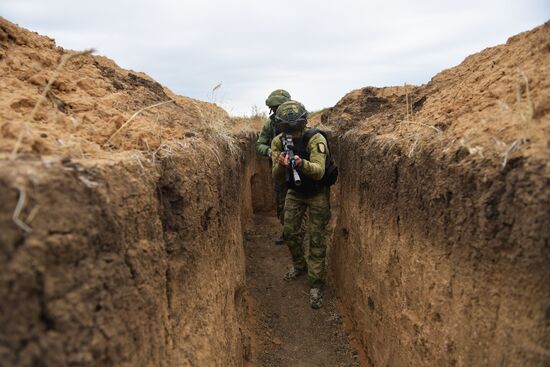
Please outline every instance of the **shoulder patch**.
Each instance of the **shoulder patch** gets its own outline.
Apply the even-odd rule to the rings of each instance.
[[[326,154],[326,147],[324,143],[320,142],[321,143],[317,143],[317,149],[319,153]]]

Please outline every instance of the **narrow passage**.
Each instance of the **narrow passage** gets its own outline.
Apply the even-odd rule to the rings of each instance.
[[[324,305],[319,311],[311,309],[308,302],[309,299],[307,277],[302,277],[295,281],[287,282],[282,279],[282,275],[291,265],[290,255],[287,247],[274,245],[273,240],[281,229],[277,219],[269,215],[256,214],[253,220],[253,226],[245,233],[245,247],[247,259],[246,270],[248,292],[250,296],[253,335],[252,340],[252,366],[265,367],[344,367],[359,366],[356,353],[350,346],[339,315],[336,311],[335,304],[336,300],[330,288],[325,292]]]

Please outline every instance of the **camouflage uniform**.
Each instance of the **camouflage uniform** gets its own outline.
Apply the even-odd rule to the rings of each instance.
[[[272,114],[264,124],[262,128],[256,143],[256,150],[259,155],[264,156],[268,156],[268,152],[271,146],[271,143],[273,139],[279,132],[276,131],[275,125],[274,114]]]
[[[330,217],[330,189],[326,187],[320,187],[309,192],[302,193],[290,188],[286,196],[285,205],[284,233],[293,261],[294,269],[301,270],[308,270],[308,278],[311,288],[324,288],[326,272],[325,267],[326,246],[325,239],[325,229]],[[307,150],[310,156],[308,160],[302,159],[303,164],[298,173],[303,177],[306,176],[315,181],[320,181],[325,172],[325,160],[329,153],[326,140],[322,134],[317,133],[308,141]],[[279,156],[282,150],[281,133],[272,142],[271,146],[273,167],[272,172],[275,181],[285,181],[285,168],[278,163]],[[304,257],[304,251],[302,245],[304,234],[304,229],[302,225],[302,220],[305,212],[309,207],[309,229],[310,233],[309,254],[307,261]],[[300,140],[304,132],[303,128],[297,132],[291,134],[295,142]]]
[[[259,155],[265,156],[269,156],[268,154],[271,148],[271,143],[273,139],[279,132],[275,127],[274,114],[272,114],[263,126],[256,143],[256,150]],[[274,183],[275,195],[276,193],[277,216],[281,223],[284,224],[284,203],[287,192],[287,188],[284,182],[275,180]]]
[[[279,105],[291,99],[290,95],[287,91],[280,89],[272,91],[266,100],[266,105],[271,109],[272,113],[269,118],[264,124],[262,128],[256,143],[256,150],[259,155],[270,157],[271,143],[273,138],[281,132],[277,130],[275,120],[275,113],[274,113]],[[275,195],[276,193],[277,216],[282,225],[284,222],[284,203],[287,192],[287,188],[284,182],[276,181],[275,180],[274,185]]]

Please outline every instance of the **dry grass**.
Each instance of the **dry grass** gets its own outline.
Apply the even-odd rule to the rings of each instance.
[[[70,134],[66,140],[66,141],[61,139],[57,139],[57,143],[59,144],[58,151],[64,156],[74,157],[77,156],[83,159],[88,158],[89,154],[84,152],[82,148],[83,144],[82,139],[72,134]]]
[[[386,153],[387,154],[389,154],[396,145],[397,144],[397,140],[393,138],[389,138],[387,137],[383,139],[382,138],[380,144],[382,151]]]
[[[417,128],[410,132],[403,129],[404,125],[415,126],[432,130],[439,134],[443,132],[441,129],[423,122],[418,121],[414,121],[413,100],[413,96],[409,89],[409,85],[405,83],[403,88],[405,92],[405,118],[397,124],[397,130],[401,135],[404,138],[411,142],[406,157],[411,158],[418,147],[420,142],[424,136]]]
[[[466,149],[469,155],[476,156],[483,158],[492,151],[501,161],[501,169],[504,169],[509,161],[511,155],[519,150],[521,146],[525,144],[529,141],[528,137],[530,129],[533,129],[534,107],[528,78],[519,66],[516,70],[516,76],[514,85],[515,101],[515,105],[511,106],[502,100],[497,100],[497,106],[499,106],[504,119],[518,123],[522,122],[523,129],[519,130],[524,132],[520,137],[515,139],[510,143],[506,143],[493,137],[494,146],[487,145],[484,141],[481,133],[473,130],[468,131],[460,138],[456,139],[448,145],[444,152],[446,152],[454,146],[458,145],[462,148]],[[413,119],[411,107],[412,104],[411,95],[405,83],[405,94],[406,98],[405,107],[406,108],[405,119],[401,124],[417,125],[434,130],[438,133],[442,133],[442,131],[436,127],[419,121],[408,121]],[[411,157],[418,145],[419,135],[413,135],[408,138],[412,142],[407,156]],[[482,126],[487,122],[482,120]],[[464,80],[460,85],[464,85]]]
[[[505,151],[502,165],[502,169],[504,169],[506,167],[509,157],[509,155],[513,152],[518,149],[521,144],[521,139],[520,141],[519,139],[512,142]]]
[[[43,91],[38,100],[35,104],[28,119],[23,122],[23,125],[16,141],[11,153],[10,159],[15,160],[16,158],[23,139],[25,135],[29,134],[29,129],[28,127],[29,123],[33,121],[38,110],[41,105],[46,99],[50,90],[52,85],[58,77],[61,71],[67,62],[71,59],[78,56],[85,55],[89,55],[96,51],[93,49],[89,49],[79,52],[71,53],[63,55],[58,66],[57,66]]]
[[[413,110],[412,95],[409,94],[408,86],[405,82],[404,86],[405,92],[406,112],[406,116],[405,121],[414,121]]]
[[[414,125],[421,126],[432,129],[437,132],[440,133],[443,131],[434,126],[419,122],[411,121],[403,121],[400,123],[406,124],[410,124]]]
[[[407,156],[408,158],[412,158],[414,152],[418,144],[419,140],[419,138],[416,138],[413,143],[410,147],[409,152],[408,151]]]
[[[212,143],[217,148],[208,147],[208,150],[212,152],[217,161],[221,164],[221,154],[218,150],[221,148],[226,148],[229,152],[230,156],[235,157],[240,154],[240,149],[238,148],[237,141],[230,129],[231,125],[231,120],[226,114],[216,110],[211,109],[201,110],[194,100],[193,103],[198,113],[203,124],[200,129],[206,140]]]
[[[459,141],[460,146],[465,148],[471,156],[472,155],[477,155],[483,158],[484,156],[484,148],[480,145],[475,145],[470,142],[466,137],[462,137]]]
[[[171,99],[166,101],[165,101],[148,106],[141,109],[137,111],[116,130],[103,144],[103,146],[105,146],[110,143],[113,138],[121,131],[136,117],[142,112],[171,102],[175,102],[175,100]]]
[[[517,70],[516,93],[516,102],[517,110],[522,120],[527,123],[532,121],[534,113],[534,107],[533,103],[531,99],[531,95],[529,85],[529,81],[527,77],[522,70],[518,66]],[[526,96],[526,100],[527,110],[525,114],[522,110],[521,102],[522,100],[522,80],[525,86]]]
[[[520,147],[528,142],[528,137],[534,126],[531,122],[533,121],[535,111],[533,102],[531,97],[531,93],[529,85],[529,79],[519,66],[516,70],[515,93],[515,101],[516,101],[514,109],[510,108],[506,103],[501,102],[501,107],[512,115],[517,113],[524,124],[522,126],[524,127],[522,136],[514,140],[509,145],[494,138],[496,148],[500,153],[503,158],[501,168],[504,169],[508,162],[512,153],[519,150]],[[525,100],[523,97],[523,90],[525,93]]]

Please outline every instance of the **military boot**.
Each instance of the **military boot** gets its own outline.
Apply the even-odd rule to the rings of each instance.
[[[323,291],[319,288],[311,288],[310,291],[310,298],[309,302],[312,309],[317,309],[321,308],[323,301]]]
[[[307,268],[303,269],[300,269],[294,267],[284,274],[283,278],[286,282],[287,281],[293,280],[300,276],[307,274]]]

